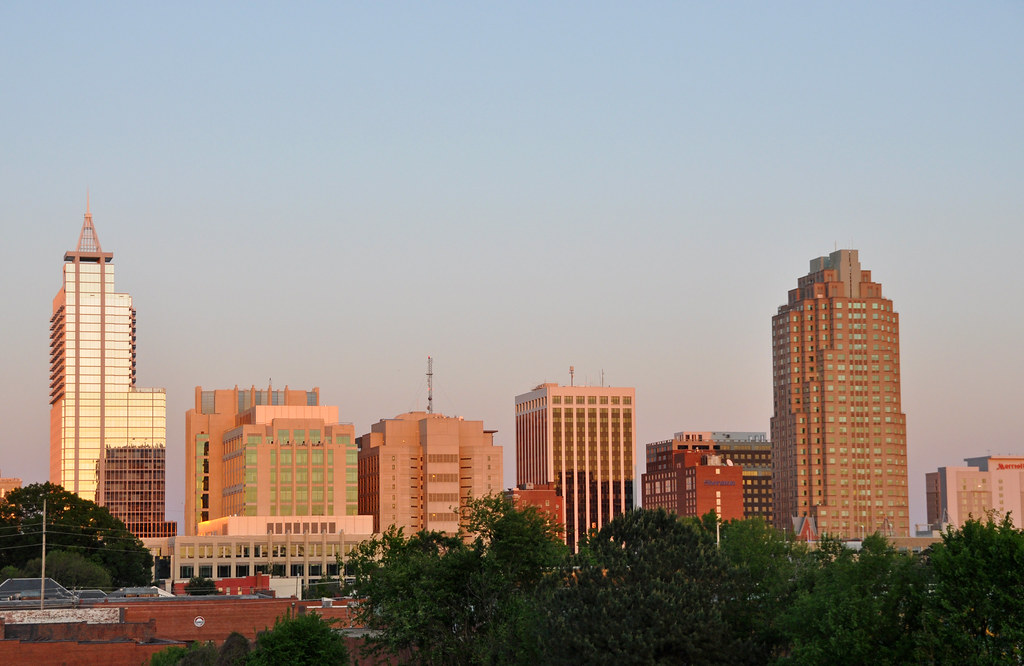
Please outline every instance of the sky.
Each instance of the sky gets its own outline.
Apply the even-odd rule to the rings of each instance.
[[[771,317],[815,257],[852,246],[901,316],[902,405],[907,416],[911,520],[925,522],[924,473],[973,455],[1024,452],[1021,398],[1024,277],[1019,258],[1024,230],[1024,3],[945,2],[161,3],[0,3],[0,227],[5,250],[0,265],[0,471],[30,484],[48,475],[48,324],[65,252],[76,244],[88,193],[99,240],[114,257],[118,291],[132,294],[138,317],[138,386],[168,389],[168,516],[181,521],[184,501],[184,413],[194,405],[194,387],[313,387],[363,434],[375,421],[426,407],[426,360],[434,357],[434,411],[483,421],[504,448],[506,486],[514,483],[514,396],[546,381],[588,383],[636,387],[638,448],[682,430],[768,431],[771,412]]]

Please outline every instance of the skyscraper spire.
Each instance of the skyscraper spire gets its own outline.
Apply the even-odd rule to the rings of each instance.
[[[103,253],[92,221],[92,217],[90,209],[89,194],[87,190],[87,202],[86,211],[76,250],[79,253]]]

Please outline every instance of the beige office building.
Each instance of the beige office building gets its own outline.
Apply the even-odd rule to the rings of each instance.
[[[2,473],[0,473],[0,501],[9,493],[14,490],[22,488],[22,479],[14,477],[2,477]]]
[[[138,536],[163,536],[173,533],[173,524],[161,524],[164,513],[164,472],[162,466],[133,477],[129,485],[120,471],[106,471],[113,451],[119,452],[114,458],[161,459],[166,446],[166,396],[163,388],[136,388],[135,313],[130,295],[114,291],[113,253],[103,252],[88,207],[75,251],[65,253],[62,285],[54,299],[50,328],[50,480],[88,500],[107,505],[108,494],[118,493],[118,501],[108,507]]]
[[[774,412],[771,423],[775,525],[788,530],[810,518],[819,533],[854,539],[878,531],[889,536],[909,536],[906,418],[901,408],[899,318],[890,299],[883,297],[881,284],[872,281],[870,271],[862,270],[857,250],[840,250],[810,261],[810,272],[802,277],[772,320]]]
[[[158,561],[155,578],[171,578],[175,583],[183,583],[195,576],[218,579],[242,578],[258,574],[273,575],[275,583],[289,594],[298,591],[295,581],[281,581],[277,578],[303,579],[302,585],[325,576],[339,576],[339,562],[344,562],[359,543],[372,537],[371,529],[372,519],[368,516],[314,517],[259,517],[228,517],[210,521],[200,526],[199,534],[159,539],[147,539],[144,543]]]
[[[186,466],[185,535],[196,535],[200,523],[230,516],[305,516],[321,518],[357,515],[357,451],[353,424],[339,422],[339,407],[319,404],[319,390],[236,388],[215,391],[195,388],[195,407],[186,413]]]
[[[986,520],[990,512],[998,522],[1009,512],[1013,524],[1020,528],[1024,522],[1024,456],[992,455],[965,459],[966,465],[958,467],[941,467],[935,472],[926,473],[927,520],[932,529],[940,530],[949,525],[961,527],[967,519]]]
[[[557,494],[564,499],[566,543],[575,550],[580,539],[593,529],[599,529],[615,517],[634,507],[634,485],[636,454],[635,425],[635,389],[618,387],[562,386],[547,382],[515,398],[516,432],[517,484],[554,484]]]
[[[410,412],[373,424],[371,431],[359,438],[359,513],[373,515],[373,532],[382,532],[392,525],[402,528],[407,535],[420,530],[435,530],[454,534],[459,531],[460,511],[469,498],[479,498],[502,491],[502,448],[493,444],[494,431],[484,429],[483,422],[423,412]]]

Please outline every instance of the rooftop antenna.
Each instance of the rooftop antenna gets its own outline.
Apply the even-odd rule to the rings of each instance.
[[[574,386],[574,366],[570,366],[569,368],[570,376],[570,386]]]
[[[427,376],[428,396],[427,400],[428,404],[427,409],[428,414],[433,414],[433,380],[432,361],[432,357],[428,355]]]
[[[601,387],[604,387],[605,385],[605,380],[604,371],[602,367],[601,372]]]

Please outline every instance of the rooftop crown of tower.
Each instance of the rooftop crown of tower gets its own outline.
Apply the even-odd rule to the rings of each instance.
[[[83,223],[75,250],[67,252],[64,257],[65,261],[73,261],[77,259],[81,261],[92,261],[97,262],[101,261],[108,263],[112,261],[113,253],[103,253],[96,230],[94,226],[87,195],[87,204]]]

